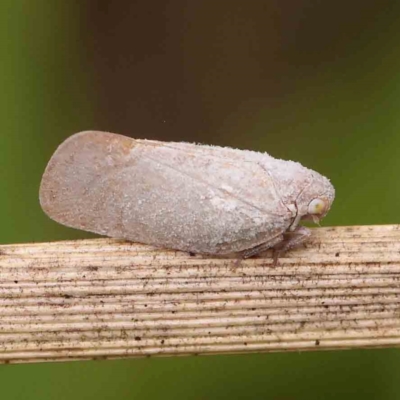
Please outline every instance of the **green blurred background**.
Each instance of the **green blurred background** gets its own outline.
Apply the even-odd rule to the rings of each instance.
[[[397,207],[400,203],[400,2],[396,1],[233,1],[79,1],[2,0],[0,7],[0,122],[0,181],[1,243],[44,241],[85,237],[90,235],[59,226],[43,215],[38,202],[38,187],[46,163],[58,144],[74,132],[89,129],[109,130],[139,138],[192,141],[265,151],[277,157],[296,160],[330,177],[337,190],[337,199],[323,225],[379,224],[400,223]],[[381,350],[146,359],[116,361],[0,366],[0,396],[5,399],[248,399],[369,399],[400,399],[400,352],[394,349]]]

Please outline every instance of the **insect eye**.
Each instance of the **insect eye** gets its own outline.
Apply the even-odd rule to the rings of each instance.
[[[325,201],[319,198],[315,198],[309,203],[308,208],[308,214],[313,215],[318,214],[322,214],[324,213],[326,209],[326,205]]]

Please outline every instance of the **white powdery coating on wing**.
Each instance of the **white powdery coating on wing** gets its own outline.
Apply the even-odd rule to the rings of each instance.
[[[218,152],[215,156],[207,152],[208,148],[190,146],[181,152],[176,143],[172,149],[168,144],[164,146],[138,146],[132,150],[132,161],[135,166],[129,173],[129,180],[134,174],[135,190],[134,196],[141,198],[140,210],[135,203],[127,202],[123,218],[125,232],[130,235],[139,236],[138,240],[145,242],[153,241],[168,247],[173,247],[198,252],[216,253],[238,251],[263,241],[273,232],[285,229],[287,211],[279,202],[269,177],[256,163],[239,161],[235,150],[231,150],[222,155]],[[133,232],[135,226],[141,225],[141,230]],[[279,212],[286,213],[279,219]]]

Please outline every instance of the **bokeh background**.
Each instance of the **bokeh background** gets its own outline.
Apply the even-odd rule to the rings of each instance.
[[[91,235],[59,226],[44,215],[38,203],[38,188],[45,165],[58,144],[74,132],[89,129],[105,130],[142,138],[199,142],[265,151],[280,158],[297,160],[331,178],[337,190],[337,199],[324,225],[380,224],[399,223],[400,183],[400,2],[387,0],[365,1],[254,0],[244,1],[78,1],[2,0],[0,7],[0,244],[77,238]],[[0,397],[6,399],[225,399],[337,399],[400,399],[400,351],[393,349],[379,350],[170,358],[0,366]]]

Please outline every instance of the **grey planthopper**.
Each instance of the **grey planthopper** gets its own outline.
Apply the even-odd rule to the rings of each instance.
[[[308,229],[299,225],[299,221],[310,219],[317,223],[329,210],[334,199],[335,189],[327,178],[295,162],[276,159],[265,153],[213,146],[146,140],[138,140],[116,134],[96,131],[84,131],[71,136],[60,145],[49,162],[42,179],[40,190],[40,202],[43,209],[52,219],[64,225],[116,238],[167,248],[202,254],[221,255],[238,252],[244,257],[250,257],[272,247],[278,254],[304,242],[310,234]]]

